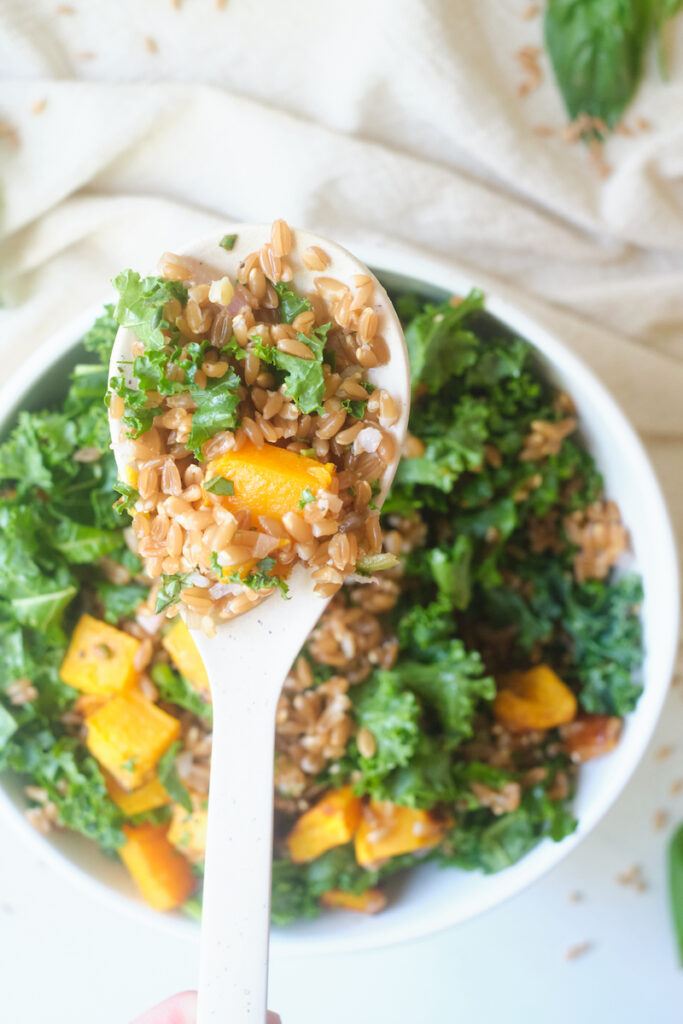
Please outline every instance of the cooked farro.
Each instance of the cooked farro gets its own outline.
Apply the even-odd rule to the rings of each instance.
[[[138,549],[150,576],[174,577],[179,582],[165,606],[173,613],[182,606],[194,624],[213,634],[216,625],[254,607],[253,591],[264,597],[277,586],[286,594],[286,577],[297,560],[315,569],[316,593],[328,599],[362,559],[376,554],[382,546],[377,514],[367,513],[374,487],[395,458],[396,445],[390,429],[398,419],[396,400],[364,379],[364,367],[378,365],[386,359],[376,310],[370,305],[373,282],[368,275],[357,275],[353,287],[323,274],[315,278],[315,296],[301,296],[286,286],[297,256],[295,237],[285,220],[272,225],[270,241],[242,261],[236,283],[224,275],[207,284],[197,280],[193,261],[167,253],[162,256],[160,290],[171,287],[159,312],[154,345],[137,344],[138,359],[155,360],[156,376],[136,375],[150,413],[129,435],[130,470],[139,496],[131,508]],[[276,512],[253,505],[252,489],[274,487],[287,457],[289,473],[302,480],[300,500]],[[140,392],[129,392],[122,377],[113,380],[110,416],[125,420],[127,407],[141,403]],[[225,395],[225,413],[196,438],[198,418],[205,417],[203,394]],[[315,400],[297,390],[296,373],[306,375],[308,363],[317,379]],[[306,266],[324,269],[328,261],[322,248],[311,247],[300,256]],[[273,361],[282,381],[263,369]],[[273,520],[284,527],[273,540]],[[162,582],[160,605],[168,587]],[[220,348],[214,333],[219,322]]]

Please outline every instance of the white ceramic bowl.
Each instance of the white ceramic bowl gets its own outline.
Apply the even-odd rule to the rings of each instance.
[[[639,439],[603,385],[557,339],[509,305],[489,295],[486,310],[537,348],[539,363],[547,377],[571,394],[578,408],[581,431],[604,476],[607,495],[617,501],[631,533],[633,548],[632,568],[643,576],[645,596],[642,609],[645,650],[643,673],[644,692],[636,711],[628,718],[622,739],[615,752],[582,768],[575,805],[579,828],[558,845],[546,839],[515,866],[491,876],[426,865],[393,882],[394,897],[386,911],[375,917],[336,913],[273,932],[272,943],[276,953],[307,955],[371,948],[420,937],[466,920],[520,891],[564,858],[600,820],[628,781],[650,738],[667,691],[675,655],[678,608],[676,556],[671,528],[659,485]],[[122,866],[101,854],[94,844],[70,832],[40,837],[23,818],[24,797],[18,781],[6,776],[0,789],[0,812],[64,874],[88,892],[139,919],[181,936],[199,936],[198,924],[180,915],[160,916],[142,903]],[[0,393],[0,409],[6,412],[0,431],[4,434],[20,408],[40,408],[62,396],[67,373],[77,358],[76,342],[92,322],[98,310],[90,310],[46,343],[13,377]],[[365,251],[360,252],[388,286],[413,289],[436,299],[455,293],[465,294],[473,283],[452,272],[446,263],[433,262],[411,252]]]

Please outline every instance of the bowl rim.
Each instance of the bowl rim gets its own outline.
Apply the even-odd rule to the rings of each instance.
[[[614,398],[589,367],[550,331],[506,300],[487,290],[485,310],[524,338],[555,367],[581,382],[581,398],[600,405],[615,435],[628,447],[630,463],[648,498],[653,528],[657,530],[658,546],[669,566],[665,579],[669,620],[659,631],[666,641],[661,678],[648,680],[651,701],[631,714],[638,723],[638,735],[632,738],[629,762],[622,772],[606,779],[582,816],[576,831],[559,843],[543,841],[518,862],[497,875],[497,892],[485,893],[464,913],[448,901],[428,914],[417,914],[399,924],[392,922],[383,929],[329,937],[303,936],[282,928],[271,932],[271,949],[279,955],[299,956],[324,955],[381,948],[431,935],[476,916],[518,894],[561,862],[593,829],[622,792],[641,759],[654,730],[667,693],[677,647],[679,592],[676,550],[672,526],[660,485],[642,442]],[[199,927],[191,918],[163,915],[117,891],[82,868],[40,835],[19,811],[0,781],[0,813],[34,850],[87,895],[92,895],[141,924],[152,926],[179,938],[199,940]],[[412,248],[372,244],[352,246],[380,277],[383,273],[408,278],[428,289],[464,294],[475,286],[470,278],[443,261]],[[59,329],[23,361],[0,390],[0,408],[8,412],[0,419],[0,428],[14,418],[33,382],[52,364],[71,349],[101,312],[103,303],[90,307]]]

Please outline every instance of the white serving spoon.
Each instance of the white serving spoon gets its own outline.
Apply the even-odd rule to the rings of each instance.
[[[277,592],[249,612],[218,627],[217,636],[208,640],[200,630],[192,631],[210,681],[214,715],[200,960],[198,1024],[263,1024],[266,1018],[273,804],[273,763],[275,710],[285,676],[327,602],[314,594],[310,571],[297,564],[288,580],[292,599],[284,601]],[[378,334],[383,337],[391,354],[388,364],[366,372],[366,378],[393,396],[400,414],[391,431],[396,439],[396,458],[384,473],[376,503],[381,506],[393,478],[408,423],[410,384],[407,353],[401,326],[384,288],[373,278],[375,288],[372,303],[379,317]],[[292,285],[299,295],[314,291],[314,278],[323,275],[353,286],[353,276],[371,272],[345,249],[307,231],[293,230]],[[224,232],[238,236],[231,252],[219,247],[219,234],[190,246],[181,256],[193,268],[195,280],[207,282],[227,274],[234,282],[241,261],[271,238],[267,225],[227,224]],[[124,373],[130,386],[137,386],[132,374],[132,331],[121,328],[116,337],[110,365],[111,375]],[[121,478],[125,480],[130,457],[121,420],[110,420],[112,445]],[[308,271],[299,256],[309,246],[320,246],[331,260],[324,271]]]

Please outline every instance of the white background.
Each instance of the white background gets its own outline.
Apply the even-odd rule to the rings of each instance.
[[[683,747],[675,745],[683,730],[683,683],[672,688],[657,733],[638,771],[613,809],[587,840],[550,874],[513,900],[473,921],[420,942],[359,954],[301,959],[276,957],[272,960],[270,1005],[282,1014],[284,1024],[428,1024],[451,1021],[466,1024],[577,1024],[678,1024],[683,1018],[683,974],[677,966],[667,900],[665,843],[673,825],[683,817],[683,794],[670,795],[671,782],[683,777]],[[0,849],[0,1020],[7,1024],[127,1024],[137,1013],[170,993],[196,985],[197,944],[166,936],[162,928],[144,927],[67,882],[11,831],[3,837]],[[649,889],[641,893],[617,883],[616,875],[640,864]],[[595,944],[583,957],[567,963],[565,950],[583,941]],[[652,816],[660,809],[670,812],[669,827],[655,831]],[[669,744],[675,748],[668,758],[659,761],[656,753]],[[575,890],[584,896],[577,904],[569,900]]]

